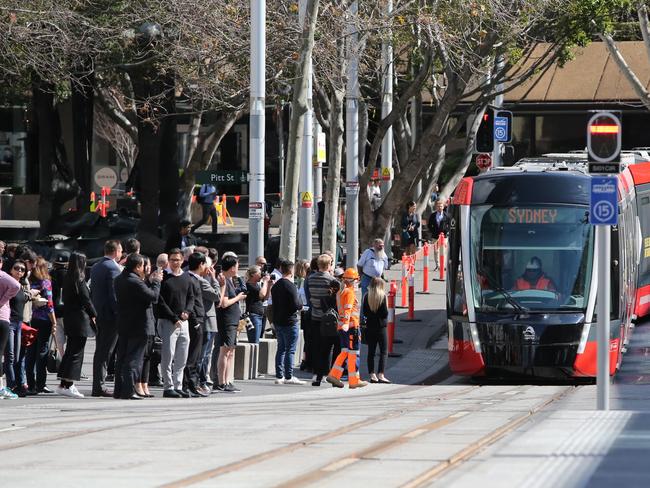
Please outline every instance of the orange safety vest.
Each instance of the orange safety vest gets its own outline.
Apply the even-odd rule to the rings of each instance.
[[[541,276],[538,280],[533,286],[526,280],[522,278],[517,278],[515,285],[515,290],[526,290],[530,289],[545,290],[553,291],[555,289],[551,284],[551,280],[545,277],[546,276]]]
[[[337,302],[339,318],[337,329],[341,330],[344,324],[349,324],[349,329],[359,328],[360,318],[359,320],[360,314],[359,303],[353,286],[345,286],[343,290],[337,294]]]

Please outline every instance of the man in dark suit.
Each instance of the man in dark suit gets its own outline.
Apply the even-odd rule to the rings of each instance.
[[[140,395],[136,394],[135,385],[139,380],[148,336],[153,336],[155,332],[155,321],[153,313],[153,305],[158,299],[163,272],[159,270],[150,273],[150,269],[145,268],[145,260],[141,255],[134,253],[127,258],[124,271],[116,278],[114,286],[119,306],[117,322],[119,334],[119,349],[116,369],[114,398],[127,399],[142,399]]]
[[[436,245],[434,247],[434,255],[435,269],[438,269],[439,251],[437,244],[440,234],[444,234],[447,238],[450,227],[450,216],[445,212],[444,203],[442,200],[437,200],[435,204],[435,211],[430,216],[428,222],[428,227],[431,234],[431,238]]]
[[[93,304],[97,312],[97,318],[96,323],[97,329],[95,354],[93,360],[93,379],[92,396],[97,397],[101,396],[112,397],[112,392],[106,390],[104,385],[106,374],[107,363],[116,345],[117,339],[117,302],[114,287],[114,280],[120,274],[121,269],[117,262],[122,256],[122,247],[120,241],[110,240],[104,244],[104,258],[93,266],[90,273],[91,283],[91,296]]]
[[[191,235],[192,225],[189,220],[184,219],[179,222],[179,231],[171,234],[168,239],[166,244],[165,251],[178,248],[182,250],[187,247],[194,245],[197,245],[197,240],[195,236]]]

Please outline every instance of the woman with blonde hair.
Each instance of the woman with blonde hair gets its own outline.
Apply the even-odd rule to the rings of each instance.
[[[371,383],[391,383],[384,374],[387,357],[387,319],[388,313],[386,292],[385,291],[385,281],[378,277],[374,277],[371,282],[367,293],[363,299],[363,308],[366,319],[366,340],[368,347],[367,365]],[[377,374],[375,374],[375,350],[378,345],[380,354]]]

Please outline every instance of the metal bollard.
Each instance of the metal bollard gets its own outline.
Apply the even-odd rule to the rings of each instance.
[[[429,294],[429,268],[430,244],[426,241],[423,248],[423,284],[422,291],[419,293],[425,294]]]
[[[442,232],[439,237],[440,244],[439,247],[439,279],[444,282],[445,278],[445,237]]]
[[[394,353],[393,346],[395,342],[395,306],[397,290],[397,283],[393,280],[391,280],[387,299],[388,303],[387,334],[388,336],[388,355],[391,357],[400,357],[402,354]]]

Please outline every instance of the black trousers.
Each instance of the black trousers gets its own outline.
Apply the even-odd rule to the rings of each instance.
[[[320,321],[314,321],[312,325],[315,330],[313,337],[317,342],[315,349],[317,352],[318,358],[316,374],[318,379],[322,379],[322,377],[327,376],[334,361],[340,352],[341,351],[339,335],[330,337],[328,336],[322,336],[320,333]]]
[[[5,350],[9,338],[11,325],[8,321],[0,321],[0,378],[4,375],[3,367]],[[9,367],[13,367],[13,365],[9,365]]]
[[[150,372],[151,358],[153,351],[153,346],[154,336],[152,335],[148,335],[143,357],[143,362],[139,382],[142,383],[148,383],[149,379]]]
[[[52,325],[49,320],[34,319],[30,325],[38,330],[36,341],[27,349],[25,357],[25,363],[27,383],[30,390],[41,390],[46,386],[47,374],[46,370],[49,341],[52,329]]]
[[[142,336],[138,337],[120,337],[119,343],[119,347],[116,358],[115,386],[113,394],[114,398],[129,399],[135,392],[135,383],[139,381],[142,371],[145,350],[147,343],[147,336]]]
[[[190,326],[189,331],[190,341],[186,366],[184,369],[183,386],[184,390],[196,391],[198,386],[200,386],[199,370],[200,368],[201,354],[203,347],[204,334],[203,334],[201,326],[197,328]]]
[[[79,381],[81,378],[82,367],[84,358],[84,352],[87,339],[86,337],[74,337],[68,336],[66,341],[65,352],[61,361],[57,377],[63,380],[74,381]]]
[[[93,360],[93,381],[92,392],[96,394],[101,392],[104,387],[105,379],[107,371],[107,364],[116,345],[118,336],[116,323],[113,319],[98,318],[96,324],[97,328],[96,341],[96,348]]]
[[[368,328],[367,329],[365,338],[368,346],[367,364],[369,373],[375,373],[375,351],[378,345],[379,349],[379,361],[377,373],[383,374],[385,370],[385,366],[387,359],[387,348],[388,340],[386,327],[382,327],[378,329]]]
[[[304,349],[306,358],[305,362],[307,367],[312,369],[316,374],[319,369],[319,358],[320,330],[320,322],[312,319],[303,330],[304,334]]]
[[[202,208],[202,218],[192,227],[191,231],[193,232],[201,226],[206,223],[209,217],[211,218],[212,233],[216,234],[218,229],[218,218],[216,209],[213,204],[201,204]]]

